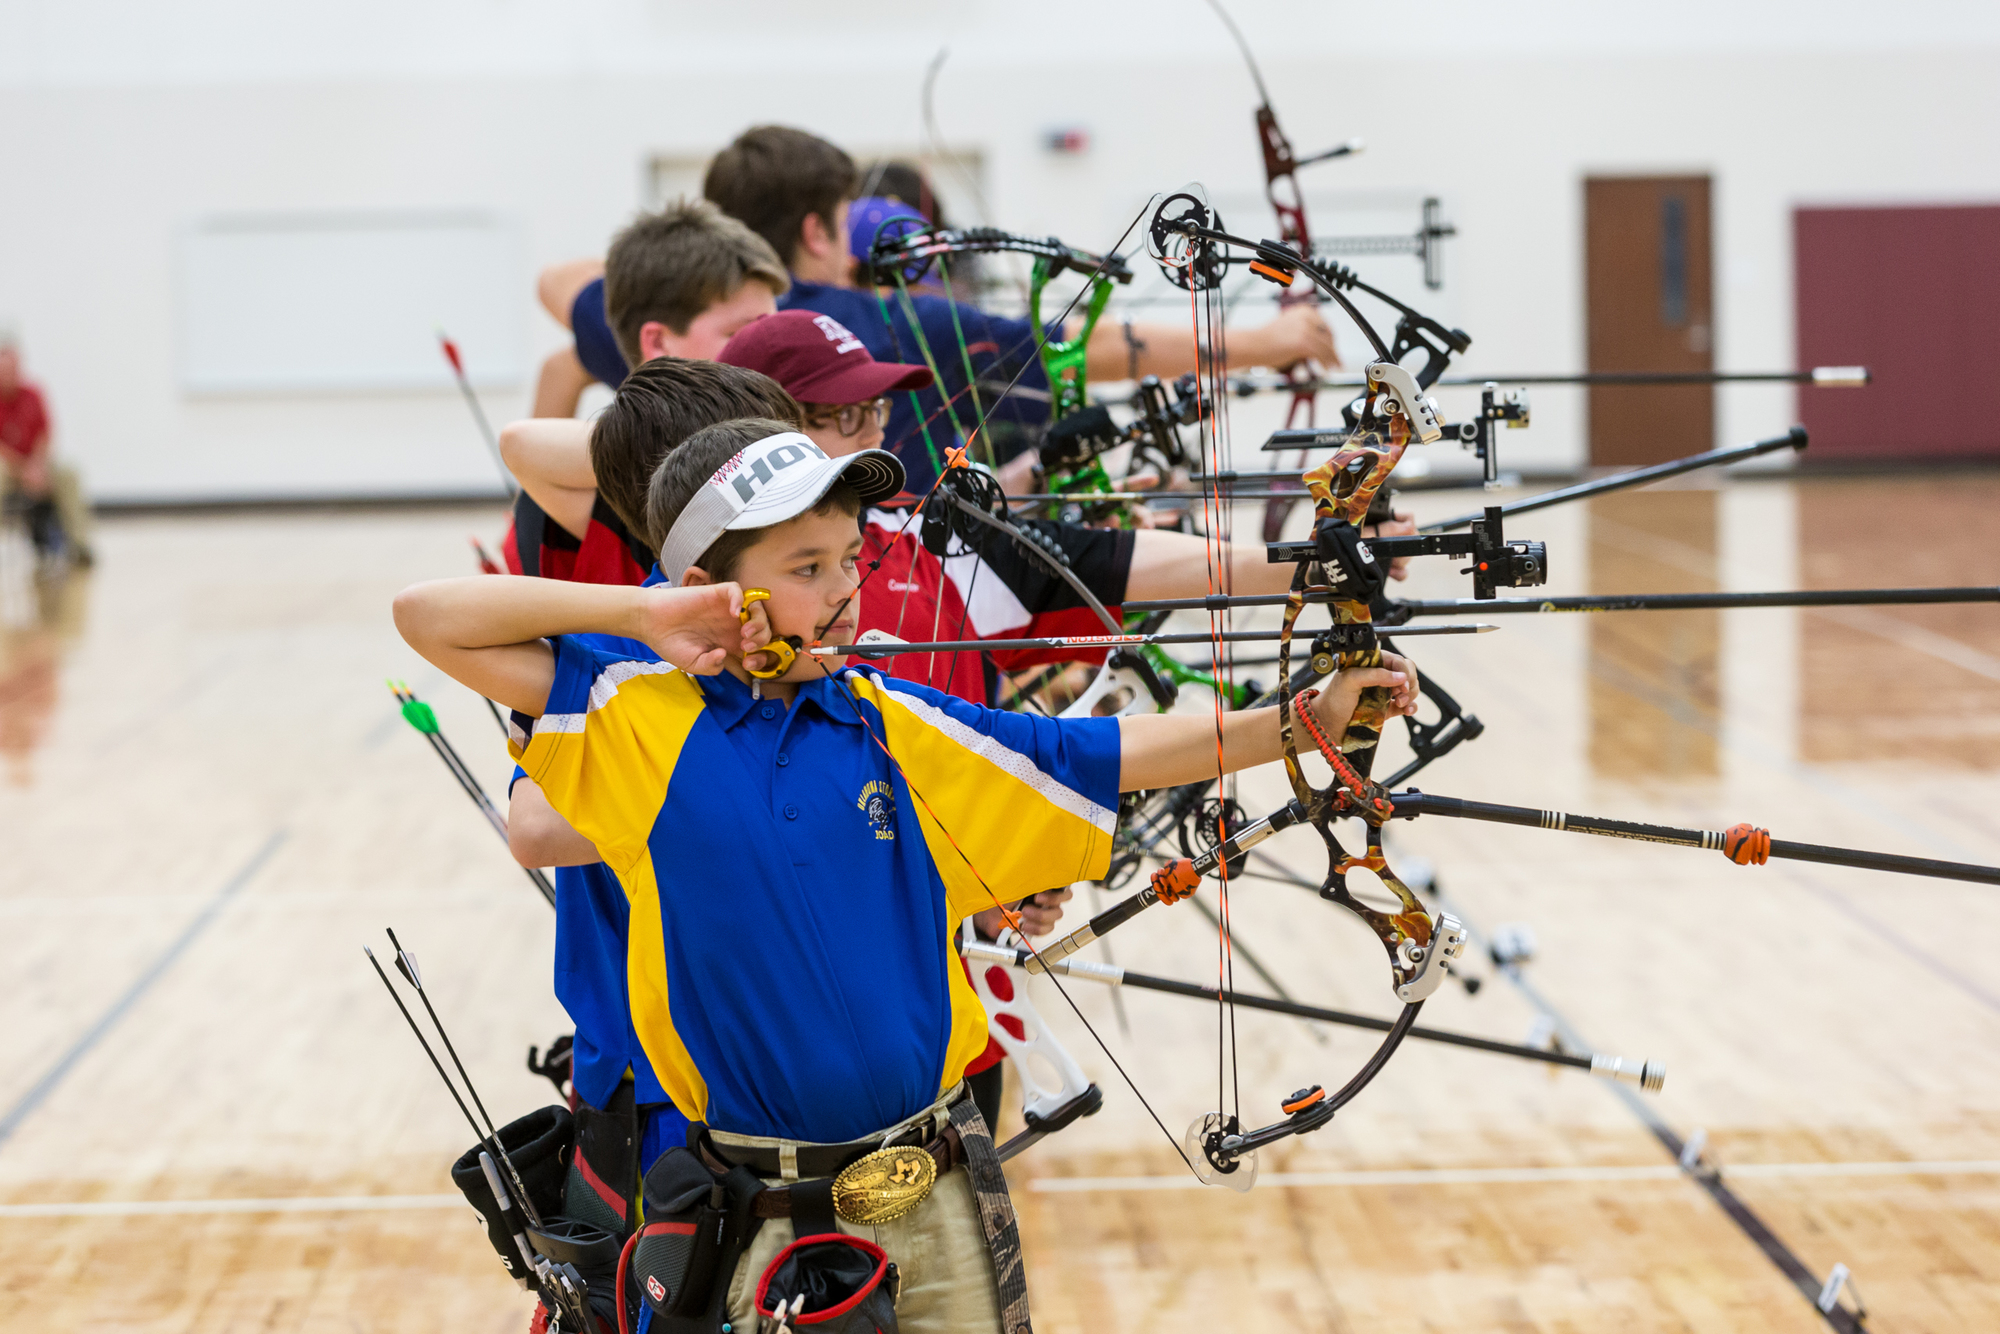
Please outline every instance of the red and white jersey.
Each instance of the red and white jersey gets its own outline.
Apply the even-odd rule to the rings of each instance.
[[[880,631],[914,642],[1103,633],[1103,625],[1047,563],[1000,534],[941,560],[920,542],[921,519],[909,522],[907,513],[871,508],[863,517],[862,569],[879,559],[880,567],[862,590],[858,629]],[[1121,530],[1090,529],[1029,520],[1060,544],[1079,578],[1116,616],[1131,561],[1132,534]],[[916,681],[979,704],[989,703],[989,684],[979,652],[898,655],[880,663],[895,677]],[[1008,672],[1055,660],[1102,661],[1105,650],[993,653],[996,668]]]

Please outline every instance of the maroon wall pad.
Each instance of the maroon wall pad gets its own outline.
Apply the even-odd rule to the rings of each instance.
[[[1798,366],[1868,365],[1873,384],[1857,391],[1800,387],[1800,418],[1812,432],[1808,461],[1814,458],[2000,458],[2000,206],[1801,208],[1794,213]]]

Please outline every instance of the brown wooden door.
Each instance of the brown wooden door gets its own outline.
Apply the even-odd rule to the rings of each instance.
[[[1711,279],[1710,180],[1704,177],[1590,178],[1585,181],[1587,350],[1589,371],[1705,371],[1713,369]],[[1589,389],[1589,461],[1594,466],[1625,466],[1657,462],[1713,448],[1713,387],[1708,385],[1682,386],[1594,386]]]

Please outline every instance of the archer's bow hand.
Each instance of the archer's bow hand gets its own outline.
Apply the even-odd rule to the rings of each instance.
[[[1387,523],[1364,525],[1360,534],[1365,541],[1380,537],[1418,536],[1418,527],[1413,514],[1405,511],[1395,511]],[[1392,558],[1388,570],[1389,577],[1396,580],[1407,580],[1411,557],[1403,556]]]
[[[1419,677],[1415,665],[1396,653],[1382,652],[1382,666],[1373,668],[1344,668],[1330,679],[1309,705],[1328,737],[1338,737],[1344,733],[1359,704],[1363,690],[1373,687],[1386,688],[1391,694],[1386,716],[1415,714],[1419,695]]]
[[[1027,938],[1038,938],[1051,934],[1063,916],[1062,904],[1072,897],[1074,891],[1065,887],[1057,890],[1044,891],[1020,902],[1015,911],[1018,924],[1008,922],[1000,908],[988,909],[974,915],[975,926],[985,939],[996,939],[1000,930],[1011,925]]]
[[[717,675],[732,654],[752,654],[770,641],[770,626],[759,605],[747,619],[740,619],[743,611],[742,589],[734,582],[673,588],[658,587],[643,590],[632,637],[640,639],[665,661],[694,675]]]
[[[1313,304],[1303,303],[1285,308],[1273,320],[1258,328],[1231,332],[1226,345],[1231,366],[1262,365],[1280,369],[1309,362],[1324,368],[1338,368],[1341,364],[1331,328]]]

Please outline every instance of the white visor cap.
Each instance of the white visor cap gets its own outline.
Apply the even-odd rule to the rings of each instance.
[[[680,586],[685,573],[726,531],[765,528],[794,518],[819,504],[835,481],[845,478],[866,506],[886,500],[902,490],[906,477],[899,459],[886,450],[873,449],[833,459],[803,433],[787,432],[759,440],[725,462],[693,496],[674,523],[659,553],[661,573],[670,586]]]

